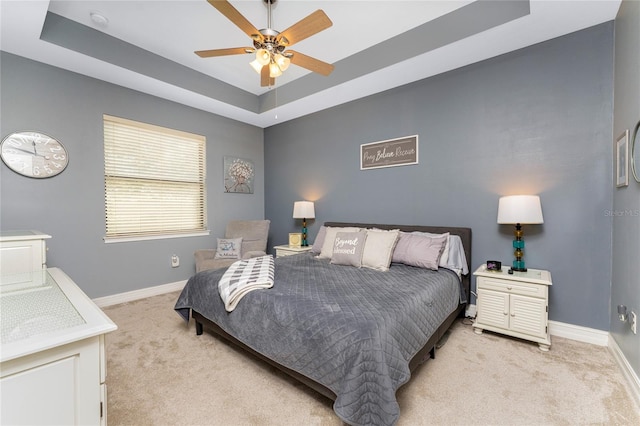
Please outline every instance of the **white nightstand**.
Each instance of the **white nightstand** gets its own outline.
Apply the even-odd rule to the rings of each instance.
[[[280,245],[274,247],[276,251],[276,257],[279,257],[292,255],[310,251],[312,248],[312,246],[299,247],[295,246],[284,245]]]
[[[508,267],[504,267],[500,272],[486,270],[486,265],[482,264],[475,272],[477,292],[477,316],[473,326],[476,334],[482,334],[483,329],[537,342],[541,351],[548,351],[551,343],[548,327],[548,310],[549,288],[552,284],[550,272],[544,270],[530,269],[526,272],[515,272],[508,274]]]

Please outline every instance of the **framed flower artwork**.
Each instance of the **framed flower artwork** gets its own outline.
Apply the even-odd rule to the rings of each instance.
[[[255,171],[254,163],[252,161],[236,157],[226,156],[224,158],[224,183],[225,193],[238,193],[253,194],[254,190],[253,187],[254,183]]]

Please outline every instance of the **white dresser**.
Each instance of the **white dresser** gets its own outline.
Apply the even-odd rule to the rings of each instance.
[[[8,275],[34,271],[42,269],[46,266],[46,240],[52,236],[33,230],[5,231],[0,233],[0,275]]]
[[[12,253],[5,256],[5,241],[0,242],[3,263],[0,277],[0,323],[1,327],[0,376],[0,425],[106,425],[106,368],[104,334],[118,329],[116,325],[101,311],[63,271],[57,268],[43,268],[13,273],[5,273],[6,260],[10,259],[23,266],[28,264]],[[23,250],[31,260],[38,256]],[[38,253],[42,252],[44,264],[44,250],[35,249]],[[15,263],[6,269],[14,269]]]

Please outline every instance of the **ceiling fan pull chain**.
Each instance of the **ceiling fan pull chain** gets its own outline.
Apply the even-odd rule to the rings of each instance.
[[[275,108],[274,106],[275,116],[276,121],[278,118],[277,107],[278,109],[278,96],[277,98],[278,89],[275,85],[275,82],[274,84],[275,102]]]

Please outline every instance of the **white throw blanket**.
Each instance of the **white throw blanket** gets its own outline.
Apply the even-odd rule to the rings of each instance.
[[[268,255],[259,257],[237,261],[231,265],[218,282],[218,289],[223,302],[224,302],[226,311],[231,312],[235,308],[242,297],[253,290],[271,288],[274,283],[274,260],[272,255]]]

